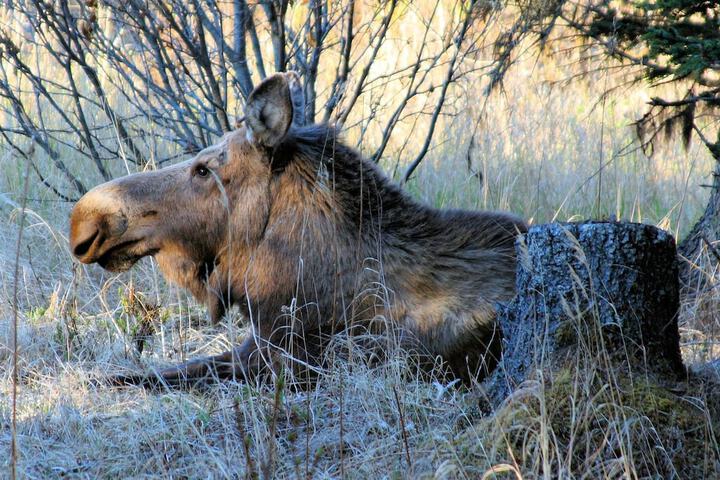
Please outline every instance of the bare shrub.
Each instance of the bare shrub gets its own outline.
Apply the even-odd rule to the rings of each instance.
[[[417,5],[395,1],[371,3],[347,0],[295,2],[276,0],[219,2],[214,0],[46,2],[33,0],[7,3],[0,11],[4,21],[0,25],[0,111],[6,117],[0,128],[0,137],[15,153],[31,162],[34,170],[46,186],[65,199],[76,198],[99,179],[107,180],[119,172],[145,168],[146,164],[162,165],[178,156],[204,148],[235,127],[237,111],[257,83],[274,71],[298,70],[305,98],[304,122],[333,122],[355,130],[359,144],[371,130],[379,135],[373,158],[377,160],[387,152],[397,125],[431,118],[421,132],[405,132],[416,147],[413,162],[403,177],[408,178],[428,152],[440,115],[446,112],[452,86],[478,67],[476,57],[495,11],[490,3],[456,1]],[[43,158],[34,158],[27,153],[30,145],[38,146]],[[70,154],[81,161],[68,162]]]

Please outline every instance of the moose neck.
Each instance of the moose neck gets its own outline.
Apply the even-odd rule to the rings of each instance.
[[[372,315],[392,302],[389,296],[405,278],[400,272],[412,265],[417,232],[430,227],[430,235],[443,229],[435,226],[434,210],[413,200],[383,174],[377,165],[365,159],[357,152],[334,139],[332,130],[303,132],[289,141],[286,148],[293,147],[294,159],[285,161],[282,173],[276,176],[272,211],[262,250],[266,258],[283,259],[296,265],[285,271],[292,280],[301,279],[305,286],[312,284],[312,301],[319,306],[322,316],[337,315],[338,302],[347,305],[362,303],[365,315]],[[382,306],[369,306],[359,298],[366,296],[381,300]],[[298,298],[296,288],[299,282],[293,281],[290,297]],[[332,286],[314,280],[318,278],[333,278]]]
[[[213,317],[224,312],[224,305],[239,304],[250,316],[274,316],[293,303],[305,320],[321,322],[343,314],[348,305],[361,306],[353,309],[371,317],[382,312],[397,294],[405,297],[406,282],[414,283],[413,292],[439,291],[431,271],[436,263],[430,256],[417,254],[425,244],[433,244],[436,249],[443,250],[444,223],[438,211],[413,200],[385,176],[377,166],[335,139],[335,133],[331,128],[314,126],[292,133],[275,153],[272,165],[274,172],[269,184],[267,217],[256,221],[263,223],[262,237],[255,246],[244,245],[241,238],[232,239],[230,247],[219,254],[212,272],[207,278],[205,302]],[[373,299],[369,304],[364,297]]]

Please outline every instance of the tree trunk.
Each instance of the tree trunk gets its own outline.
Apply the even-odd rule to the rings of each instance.
[[[686,292],[692,295],[707,290],[709,276],[704,273],[711,271],[719,263],[720,247],[720,158],[716,158],[717,162],[713,177],[711,194],[704,212],[700,218],[695,224],[689,234],[683,239],[678,248],[678,252],[681,258],[680,273],[681,282]]]
[[[504,335],[503,358],[488,384],[491,396],[495,402],[501,401],[522,382],[532,377],[537,370],[557,367],[566,360],[587,362],[600,368],[619,368],[679,374],[683,371],[677,322],[679,303],[678,265],[674,238],[666,232],[648,225],[628,223],[591,222],[566,224],[556,223],[532,227],[517,246],[519,261],[517,283],[518,296],[507,306],[500,308],[498,317]]]

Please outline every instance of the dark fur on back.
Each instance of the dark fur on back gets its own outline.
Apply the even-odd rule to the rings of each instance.
[[[281,173],[293,161],[307,163],[309,171],[319,172],[326,171],[339,206],[343,209],[344,218],[355,226],[373,226],[374,232],[398,233],[404,237],[400,243],[391,235],[387,240],[393,245],[403,249],[405,242],[416,242],[422,246],[433,246],[451,251],[491,246],[509,242],[514,245],[517,228],[524,229],[524,223],[513,215],[448,209],[440,210],[427,206],[413,199],[381,171],[379,167],[345,144],[335,127],[323,124],[317,124],[291,129],[272,157],[272,165],[275,173]],[[470,235],[472,231],[483,234],[477,236]],[[471,223],[463,225],[457,224],[464,221]],[[308,178],[312,182],[318,179]]]
[[[418,346],[434,355],[442,355],[461,373],[479,366],[467,364],[468,356],[476,357],[498,338],[494,323],[494,303],[511,299],[514,294],[515,262],[514,242],[517,234],[525,230],[525,224],[519,218],[503,213],[436,209],[416,201],[389,179],[377,166],[343,143],[334,128],[324,125],[314,125],[291,130],[273,156],[273,168],[277,175],[290,174],[293,167],[310,186],[311,191],[324,188],[330,190],[338,218],[336,241],[345,258],[338,261],[356,267],[356,277],[347,282],[354,287],[344,292],[345,302],[358,302],[358,297],[378,294],[370,285],[380,285],[388,298],[360,312],[366,322],[374,315],[381,315],[411,331]],[[323,245],[322,251],[332,251],[328,238],[312,239]],[[376,270],[360,267],[370,259],[377,260]]]

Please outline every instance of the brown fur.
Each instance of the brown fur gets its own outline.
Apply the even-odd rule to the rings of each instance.
[[[254,376],[290,352],[297,367],[318,364],[329,334],[352,326],[373,331],[399,328],[405,345],[446,360],[455,375],[465,379],[487,371],[482,360],[489,346],[499,346],[494,319],[494,304],[513,297],[515,280],[514,238],[527,227],[520,219],[504,213],[437,210],[414,201],[387,178],[378,167],[341,142],[333,128],[326,126],[292,127],[291,74],[279,74],[268,78],[251,96],[246,107],[246,126],[226,135],[218,144],[201,152],[193,159],[158,171],[131,175],[96,187],[79,201],[72,212],[70,240],[73,253],[84,263],[96,262],[109,270],[125,270],[143,256],[154,255],[166,278],[186,288],[207,307],[213,320],[219,320],[230,305],[238,305],[251,323],[253,332],[240,347],[217,357],[200,359],[160,373],[161,381],[176,383],[213,376],[222,378]],[[142,376],[123,379],[141,383],[149,379]]]

